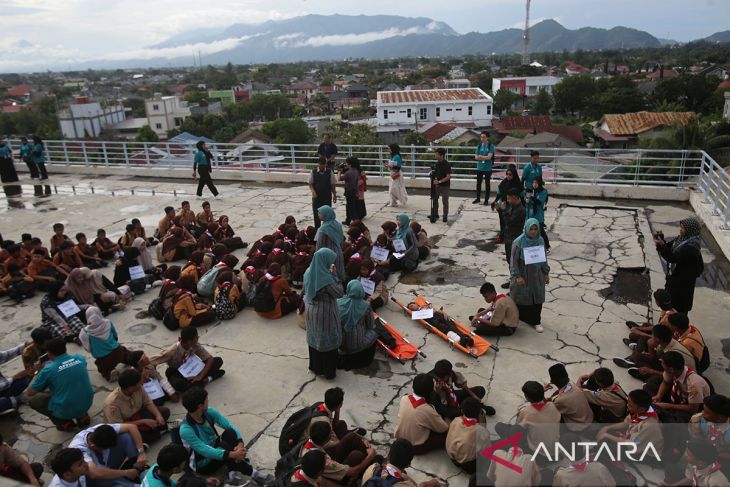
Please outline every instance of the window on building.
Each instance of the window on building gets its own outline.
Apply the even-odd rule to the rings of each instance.
[[[174,121],[175,126],[178,127],[182,125],[182,118],[175,118]]]
[[[492,105],[487,105],[487,115],[491,115],[492,113]]]
[[[384,119],[388,119],[388,110],[383,110],[383,117]]]
[[[419,119],[422,120],[426,120],[427,118],[427,113],[428,111],[426,107],[424,107],[419,109]]]
[[[454,109],[457,111],[462,111],[462,108],[456,108],[458,109]]]
[[[468,115],[471,116],[473,115],[473,108],[472,106],[468,106]]]
[[[438,118],[441,114],[441,109],[440,107],[436,107],[436,115]]]
[[[413,109],[409,108],[407,110],[407,118],[411,118],[412,114],[412,110]]]
[[[449,108],[447,108],[446,111],[449,112],[453,111],[453,109]]]
[[[159,105],[157,104],[153,104],[152,109],[153,107],[153,111],[159,111],[160,109],[159,110]]]
[[[162,129],[162,125],[161,123],[157,123],[155,124],[156,128],[157,129],[161,130]]]

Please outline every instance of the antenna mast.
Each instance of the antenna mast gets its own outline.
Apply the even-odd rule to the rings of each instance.
[[[529,55],[528,51],[529,43],[529,28],[530,6],[531,0],[526,0],[526,9],[525,22],[523,34],[523,41],[522,64],[524,65],[529,64]]]

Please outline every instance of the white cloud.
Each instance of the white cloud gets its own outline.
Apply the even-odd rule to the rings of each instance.
[[[330,46],[357,45],[398,36],[423,33],[433,31],[433,27],[426,26],[426,28],[422,27],[413,27],[406,29],[402,29],[392,28],[381,31],[375,31],[357,34],[327,35],[310,37],[305,40],[291,44],[295,47],[315,47]]]
[[[208,43],[195,43],[166,48],[144,48],[108,53],[103,58],[107,60],[131,60],[140,59],[147,60],[157,58],[172,58],[188,56],[193,52],[204,54],[210,54],[235,48],[240,43],[255,36],[241,36],[243,37],[225,39]]]

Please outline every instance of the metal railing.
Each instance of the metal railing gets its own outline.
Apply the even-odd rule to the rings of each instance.
[[[648,186],[697,190],[704,193],[704,202],[712,204],[715,214],[723,217],[723,224],[726,229],[730,215],[730,175],[704,151],[694,150],[602,149],[578,148],[539,148],[544,180],[551,183],[574,183],[598,185]],[[169,142],[146,143],[142,142],[51,140],[45,142],[47,160],[51,164],[160,169],[191,167],[195,146]],[[214,155],[214,165],[217,169],[255,173],[305,173],[316,165],[317,144],[241,144],[211,143],[207,147]],[[443,147],[452,166],[452,178],[465,180],[475,178],[474,147],[448,146],[409,146],[401,146],[404,175],[409,178],[426,178],[435,159],[434,151],[438,147]],[[339,161],[351,156],[358,158],[364,171],[370,176],[387,176],[389,153],[386,145],[338,145]],[[532,148],[513,147],[499,147],[495,156],[494,172],[497,178],[501,177],[508,164],[515,164],[520,171],[529,161]],[[16,154],[20,143],[17,139],[8,141]]]

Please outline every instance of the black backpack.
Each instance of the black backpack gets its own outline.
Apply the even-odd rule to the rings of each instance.
[[[313,405],[301,409],[297,411],[288,418],[283,427],[279,439],[279,453],[283,456],[295,447],[300,440],[313,418],[321,416],[327,416],[326,412],[319,411],[318,409],[322,402],[318,402]]]
[[[174,331],[178,330],[180,327],[179,320],[175,317],[174,312],[174,304],[166,311],[163,317],[163,323],[169,330]]]
[[[153,299],[150,303],[148,307],[148,313],[155,318],[159,320],[163,319],[165,315],[165,311],[162,304],[162,300],[158,296],[158,298]]]
[[[362,487],[391,487],[395,484],[399,482],[403,481],[403,478],[391,476],[389,473],[383,478],[382,473],[385,468],[382,464],[376,464],[374,469],[373,474],[367,481],[363,483]]]
[[[301,466],[301,461],[300,454],[303,447],[307,440],[306,439],[301,441],[295,446],[281,457],[276,463],[274,476],[277,478],[287,473],[291,476],[293,471]]]
[[[272,289],[272,281],[265,279],[256,286],[256,293],[253,300],[254,310],[257,312],[270,312],[274,310],[276,306],[276,301],[273,296]]]

